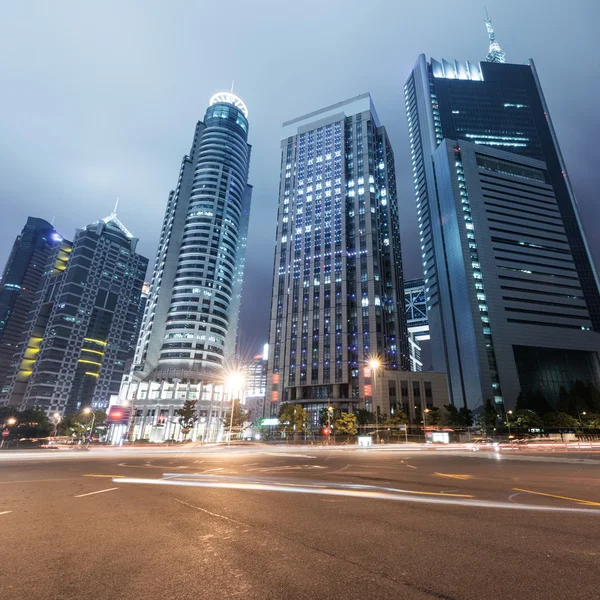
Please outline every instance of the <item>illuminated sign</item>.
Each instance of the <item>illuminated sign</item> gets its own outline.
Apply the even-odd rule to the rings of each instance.
[[[107,425],[127,425],[129,422],[131,414],[131,408],[129,407],[117,405],[109,406],[109,409],[106,421]]]

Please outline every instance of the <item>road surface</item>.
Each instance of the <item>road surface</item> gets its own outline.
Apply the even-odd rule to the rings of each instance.
[[[249,446],[192,450],[94,449],[88,452],[33,451],[0,453],[0,597],[7,600],[132,599],[366,599],[592,599],[600,596],[596,575],[600,559],[600,453],[530,453],[405,451],[376,449]]]

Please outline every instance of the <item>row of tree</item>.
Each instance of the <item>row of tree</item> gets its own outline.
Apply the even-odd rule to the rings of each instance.
[[[44,411],[32,408],[18,411],[10,407],[1,407],[0,412],[0,428],[9,433],[3,438],[7,441],[18,439],[44,438],[54,436],[68,436],[72,438],[82,438],[92,434],[91,428],[93,423],[94,431],[105,428],[106,415],[103,411],[85,412],[78,412],[66,415],[63,417],[49,418]]]

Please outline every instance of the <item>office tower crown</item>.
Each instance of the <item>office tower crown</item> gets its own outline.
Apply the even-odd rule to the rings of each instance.
[[[498,63],[505,63],[505,52],[501,48],[499,44],[495,38],[495,33],[492,24],[492,22],[488,15],[486,10],[486,18],[485,22],[488,33],[489,39],[489,50],[488,54],[486,58],[487,62]]]

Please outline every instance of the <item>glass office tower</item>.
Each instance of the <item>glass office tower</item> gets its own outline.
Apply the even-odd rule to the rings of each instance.
[[[140,325],[139,316],[142,288],[148,260],[136,252],[137,241],[114,214],[78,230],[73,242],[61,239],[50,254],[31,310],[24,328],[18,351],[13,357],[8,389],[4,397],[5,403],[22,408],[39,408],[48,414],[76,412],[89,405],[102,410],[108,408],[110,396],[118,394],[126,363],[132,359]]]
[[[10,365],[23,331],[49,255],[61,242],[62,238],[50,223],[40,218],[29,217],[26,224],[14,243],[0,281],[0,394],[7,392],[7,377],[10,373]]]
[[[600,298],[597,275],[585,238],[576,203],[533,61],[523,64],[504,64],[504,57],[490,51],[491,62],[474,63],[419,58],[405,86],[405,91],[427,303],[431,334],[434,369],[447,371],[453,404],[478,409],[488,397],[500,405],[513,406],[518,394],[540,390],[551,403],[557,400],[559,389],[578,379],[598,383],[598,358],[600,323]]]
[[[362,406],[373,410],[372,375],[366,365],[373,356],[388,370],[409,369],[404,306],[398,208],[393,154],[385,128],[381,126],[369,95],[365,94],[284,123],[282,134],[281,173],[270,330],[266,414],[276,414],[280,402],[302,403],[316,419],[319,408],[330,403],[348,411]]]

